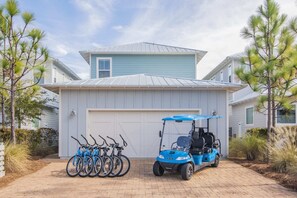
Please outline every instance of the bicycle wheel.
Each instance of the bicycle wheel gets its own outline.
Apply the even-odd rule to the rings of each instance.
[[[94,164],[93,168],[91,172],[88,176],[90,177],[94,177],[98,175],[101,170],[102,166],[102,161],[100,157],[96,156],[94,157],[93,158],[93,162]]]
[[[93,170],[94,162],[93,164],[93,160],[90,156],[86,156],[82,158],[83,160],[82,167],[79,173],[79,176],[84,177],[88,176],[91,172]]]
[[[73,177],[77,176],[81,170],[82,168],[82,158],[80,156],[76,155],[74,156],[72,156],[69,160],[66,167],[66,172],[68,176]]]
[[[114,177],[118,176],[121,172],[123,167],[123,164],[121,158],[117,156],[113,156],[112,158],[113,162],[113,168],[111,172],[108,176],[109,177]]]
[[[118,176],[119,177],[121,177],[125,175],[129,172],[130,168],[130,161],[128,157],[124,155],[120,155],[119,157],[121,158],[123,166],[122,170]]]
[[[103,156],[101,157],[102,163],[101,170],[98,175],[98,177],[106,177],[112,172],[113,166],[113,161],[111,157],[107,156]]]

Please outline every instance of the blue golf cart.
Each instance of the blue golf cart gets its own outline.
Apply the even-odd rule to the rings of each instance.
[[[221,116],[213,115],[199,115],[193,114],[191,115],[177,115],[170,117],[163,118],[163,129],[159,132],[160,140],[159,156],[157,157],[153,167],[153,172],[155,176],[162,176],[166,170],[171,172],[176,171],[181,172],[181,179],[188,180],[192,177],[193,173],[207,166],[218,167],[221,155],[221,145],[220,140],[215,138],[214,134],[209,131],[209,124],[211,119],[223,118]],[[205,127],[196,127],[202,120],[206,120],[207,126]]]

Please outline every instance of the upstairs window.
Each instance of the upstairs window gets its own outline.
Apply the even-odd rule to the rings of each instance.
[[[229,65],[228,70],[228,82],[231,83],[232,81],[232,69],[231,65]]]
[[[249,107],[247,108],[246,109],[246,124],[248,125],[252,125],[253,123],[254,112],[254,108],[253,107]]]
[[[284,124],[295,124],[296,122],[296,108],[294,104],[294,108],[290,110],[286,110],[282,108],[277,109],[277,123]]]
[[[220,80],[222,83],[224,79],[223,78],[223,71],[221,71],[220,74]]]
[[[102,78],[111,77],[111,65],[112,63],[111,58],[98,58],[97,61],[97,78]]]

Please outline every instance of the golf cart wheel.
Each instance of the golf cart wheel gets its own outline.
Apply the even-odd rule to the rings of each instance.
[[[219,155],[216,155],[215,160],[216,161],[212,164],[210,165],[213,167],[218,167],[220,160],[220,159]]]
[[[182,179],[186,180],[190,180],[194,172],[194,168],[192,164],[190,163],[186,163],[188,164],[184,164],[181,168],[181,173]]]
[[[159,162],[156,161],[153,166],[153,172],[155,176],[162,176],[164,173],[164,169],[160,166]]]

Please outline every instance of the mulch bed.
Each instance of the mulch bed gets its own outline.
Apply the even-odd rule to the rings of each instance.
[[[0,189],[8,185],[8,184],[21,177],[35,172],[39,170],[48,164],[44,161],[39,159],[38,157],[34,157],[31,161],[32,165],[30,166],[30,170],[29,170],[25,173],[16,173],[6,172],[4,177],[0,178]]]
[[[273,170],[270,166],[270,165],[263,162],[255,161],[250,161],[242,159],[229,159],[245,167],[255,171],[259,173],[268,178],[274,179],[275,180],[280,184],[283,186],[294,190],[297,191],[297,176],[292,175],[285,173],[279,173]]]

